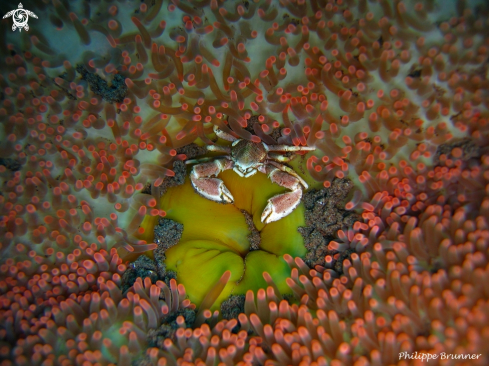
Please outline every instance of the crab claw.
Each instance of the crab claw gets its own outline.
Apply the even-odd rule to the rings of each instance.
[[[302,188],[298,188],[291,192],[286,193],[275,196],[269,199],[268,203],[263,212],[261,216],[261,221],[266,224],[279,220],[284,217],[290,214],[299,204],[301,200],[302,194]]]
[[[234,198],[221,179],[210,177],[218,175],[222,171],[233,168],[233,164],[231,160],[227,159],[218,159],[211,162],[194,165],[190,175],[191,182],[197,193],[208,199],[223,203],[234,203]]]
[[[234,203],[234,198],[228,189],[224,184],[222,180],[215,178],[204,178],[194,179],[191,176],[192,183],[195,189],[199,194],[208,199],[211,200],[224,203]]]

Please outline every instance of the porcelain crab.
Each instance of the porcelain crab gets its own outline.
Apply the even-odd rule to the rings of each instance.
[[[234,198],[221,179],[217,178],[218,174],[225,170],[232,169],[240,176],[246,178],[251,176],[258,172],[266,174],[272,182],[290,190],[291,192],[280,194],[268,199],[268,203],[261,216],[261,222],[266,223],[276,221],[290,214],[300,203],[302,196],[302,188],[308,189],[307,183],[291,168],[281,163],[290,161],[295,155],[290,156],[282,154],[287,152],[310,151],[315,150],[315,147],[280,145],[268,145],[263,142],[256,142],[237,138],[215,126],[214,131],[218,137],[232,142],[232,146],[210,145],[206,146],[208,151],[225,153],[226,155],[217,157],[192,160],[187,161],[187,164],[195,164],[192,169],[190,175],[191,182],[196,192],[208,199],[223,203],[234,203]]]

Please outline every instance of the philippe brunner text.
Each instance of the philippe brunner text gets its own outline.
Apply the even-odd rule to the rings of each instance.
[[[438,354],[433,353],[411,352],[413,353],[407,352],[399,352],[399,360],[421,360],[422,362],[426,361],[428,362],[431,360],[476,360],[480,358],[483,354],[455,354],[447,353],[443,352]]]

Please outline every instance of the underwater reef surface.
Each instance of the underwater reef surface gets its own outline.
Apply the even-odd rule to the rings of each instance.
[[[0,23],[0,365],[376,365],[421,363],[420,355],[432,354],[431,364],[489,365],[489,11],[486,1],[290,0],[246,1],[186,0],[25,0],[22,7],[38,17],[27,16],[15,2],[2,1],[2,16],[16,9]],[[297,209],[279,221],[264,225],[259,218],[270,197],[287,191],[260,173],[246,179],[229,170],[219,175],[235,198],[234,204],[219,204],[199,196],[189,183],[187,160],[214,156],[205,147],[225,143],[214,134],[214,126],[242,140],[316,148],[313,152],[299,153],[289,165],[309,185]],[[11,29],[25,19],[30,29]]]

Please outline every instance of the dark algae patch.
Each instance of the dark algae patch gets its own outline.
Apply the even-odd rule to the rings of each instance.
[[[105,100],[110,103],[119,102],[117,103],[122,103],[127,93],[128,89],[125,83],[125,78],[119,74],[115,74],[110,85],[103,79],[98,75],[87,70],[85,66],[81,65],[77,65],[76,70],[81,76],[83,80],[87,81],[89,85],[92,92],[100,96]]]
[[[158,224],[154,229],[154,241],[158,246],[154,251],[155,258],[157,261],[157,257],[163,254],[167,250],[178,243],[182,235],[183,231],[183,224],[177,222],[173,220],[165,218],[160,218]]]
[[[188,308],[181,308],[174,313],[169,315],[164,318],[158,328],[154,329],[148,329],[147,334],[148,348],[155,347],[159,348],[163,350],[167,350],[165,343],[165,339],[170,338],[175,345],[177,341],[176,333],[178,329],[183,327],[177,323],[177,317],[182,316],[185,322],[185,327],[193,327],[196,318],[196,314],[195,310]],[[148,354],[142,355],[131,364],[134,366],[154,366],[155,364]]]
[[[255,226],[253,220],[253,218],[250,213],[249,213],[245,210],[240,210],[244,217],[250,233],[248,236],[249,244],[250,242],[250,247],[249,251],[259,250],[260,248],[261,238],[260,233],[256,227]]]
[[[150,278],[152,283],[156,283],[159,279],[169,285],[171,279],[176,279],[176,272],[167,270],[166,265],[166,260],[165,251],[178,243],[181,237],[183,230],[183,225],[170,219],[160,218],[159,222],[154,229],[154,241],[158,246],[153,252],[154,260],[144,255],[139,256],[135,261],[129,264],[128,269],[123,273],[121,288],[124,293],[132,287],[138,277],[144,280],[146,277]]]
[[[6,168],[14,172],[17,171],[19,171],[21,169],[22,165],[20,162],[15,159],[9,158],[0,158],[0,165],[2,165]]]
[[[169,188],[178,186],[184,184],[185,180],[186,172],[186,166],[184,162],[177,159],[173,164],[173,172],[176,174],[173,176],[166,176],[160,186],[158,186],[159,195],[157,197],[163,196]]]
[[[459,158],[464,161],[468,161],[471,159],[480,157],[481,154],[480,149],[471,138],[465,138],[457,140],[442,144],[438,146],[435,154],[433,160],[435,165],[439,164],[441,155],[445,155],[447,159],[453,159],[452,151],[456,148],[461,149],[462,154]]]
[[[195,321],[196,314],[195,310],[188,308],[183,308],[168,316],[163,320],[161,325],[156,329],[150,329],[147,334],[148,339],[149,347],[157,347],[162,349],[166,349],[164,342],[166,338],[170,338],[174,342],[176,342],[176,332],[181,326],[177,324],[177,319],[180,315],[184,317],[186,327],[192,327]]]
[[[167,270],[166,265],[166,257],[165,252],[179,242],[183,232],[183,224],[177,222],[173,220],[164,218],[160,218],[158,224],[154,229],[154,242],[159,246],[153,251],[154,259],[158,266],[158,273],[161,279],[168,284],[171,279],[176,277],[176,272]]]
[[[220,310],[223,318],[227,320],[238,319],[239,314],[246,312],[244,308],[245,300],[245,295],[231,295],[229,298],[222,302]]]
[[[176,150],[178,155],[179,154],[185,154],[187,158],[188,159],[192,159],[198,156],[203,155],[207,153],[207,149],[194,143],[189,144],[181,147]]]
[[[141,255],[133,262],[129,264],[125,272],[123,273],[122,278],[121,288],[123,293],[124,293],[133,286],[139,276],[143,279],[147,277],[150,278],[152,283],[156,283],[158,279],[157,266],[155,262],[151,259],[145,255]]]
[[[337,256],[338,251],[328,249],[328,245],[338,230],[346,230],[352,226],[355,222],[360,220],[360,216],[354,212],[345,210],[344,208],[345,200],[353,187],[353,183],[348,179],[335,179],[332,183],[331,187],[318,190],[313,189],[306,193],[303,198],[303,202],[305,207],[305,218],[306,226],[298,229],[304,239],[304,243],[307,250],[304,260],[307,265],[312,268],[317,265],[325,266],[325,256],[332,255],[339,264],[333,264],[334,268],[340,273],[342,272],[342,263],[345,258],[344,254],[348,255],[347,251]]]

